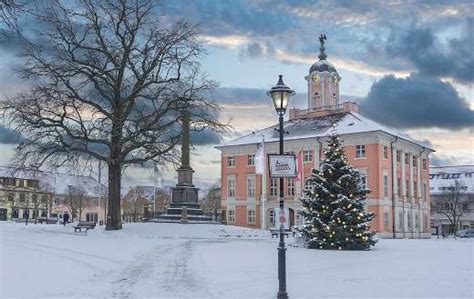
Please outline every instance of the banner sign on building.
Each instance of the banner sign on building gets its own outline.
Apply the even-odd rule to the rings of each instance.
[[[295,155],[284,155],[268,154],[269,163],[269,167],[270,177],[274,178],[281,177],[297,177],[296,162]]]

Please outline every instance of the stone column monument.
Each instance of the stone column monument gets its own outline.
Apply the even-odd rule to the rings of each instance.
[[[204,216],[202,211],[199,207],[198,200],[198,188],[195,187],[193,183],[193,175],[194,171],[190,165],[190,117],[188,112],[184,112],[181,119],[183,132],[182,131],[181,150],[181,166],[177,169],[178,177],[178,181],[175,187],[172,188],[172,195],[170,207],[167,209],[167,213],[158,218],[159,222],[181,222],[186,223],[191,221],[204,222],[211,222],[213,217]]]

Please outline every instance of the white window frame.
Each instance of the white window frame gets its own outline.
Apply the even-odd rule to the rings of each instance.
[[[254,198],[255,196],[255,180],[255,176],[251,175],[253,176],[247,176],[247,197]]]
[[[278,196],[278,190],[279,192],[278,184],[279,178],[271,178],[270,181],[270,196]]]
[[[390,225],[389,221],[390,223],[389,218],[389,212],[388,210],[384,210],[384,227],[385,229],[389,229],[389,223]]]
[[[256,210],[252,208],[250,209],[248,209],[247,214],[247,223],[250,224],[255,224],[256,222]]]
[[[227,194],[228,198],[234,198],[236,194],[236,180],[235,176],[228,176],[227,179]],[[232,185],[231,183],[232,181]]]
[[[269,216],[268,214],[269,223],[273,225],[274,227],[275,223],[275,210],[271,209],[269,211]]]
[[[387,146],[383,146],[383,159],[387,160],[388,158],[389,160],[389,147]]]
[[[250,166],[254,166],[255,164],[255,154],[249,154],[247,157],[247,165]]]
[[[295,182],[293,178],[287,178],[287,195],[290,196],[295,196]],[[290,191],[291,189],[291,193]]]
[[[313,153],[311,149],[304,149],[303,152],[303,162],[312,162],[313,160]]]
[[[230,223],[235,223],[235,219],[236,215],[235,216],[235,211],[232,207],[232,209],[228,209],[227,214],[228,218],[227,216],[227,222]]]
[[[227,166],[230,167],[235,167],[236,157],[234,156],[228,156],[227,159]]]
[[[366,149],[365,145],[356,145],[356,158],[360,158],[358,159],[365,158],[366,156]]]

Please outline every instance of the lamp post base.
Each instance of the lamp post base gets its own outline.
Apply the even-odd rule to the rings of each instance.
[[[288,295],[287,292],[278,292],[277,295],[277,299],[288,299]]]

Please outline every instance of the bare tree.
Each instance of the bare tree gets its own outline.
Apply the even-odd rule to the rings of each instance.
[[[67,187],[69,187],[68,194],[67,194],[64,202],[65,204],[68,208],[71,213],[72,219],[70,220],[76,219],[81,222],[82,209],[83,210],[86,205],[87,198],[84,189],[79,186],[73,186],[71,185]]]
[[[465,192],[461,181],[455,180],[453,184],[452,184],[443,192],[442,196],[432,199],[431,206],[434,211],[443,215],[447,217],[453,229],[453,235],[455,235],[457,231],[461,217],[464,215],[465,211],[463,205],[468,202],[468,197],[463,196]]]
[[[182,133],[179,121],[184,109],[191,113],[192,130],[202,130],[208,127],[221,133],[227,127],[216,120],[219,107],[203,96],[216,85],[200,74],[198,61],[203,52],[201,44],[197,38],[197,28],[184,22],[168,25],[158,15],[159,7],[155,6],[155,1],[125,0],[89,0],[65,1],[55,0],[35,9],[33,14],[24,9],[26,17],[32,18],[41,29],[41,43],[37,43],[22,31],[21,26],[16,26],[13,31],[23,47],[22,59],[24,63],[19,73],[25,78],[33,79],[35,83],[31,89],[8,100],[4,110],[11,127],[22,133],[26,140],[19,145],[16,163],[25,166],[40,167],[45,164],[57,166],[79,160],[83,163],[94,160],[104,161],[108,168],[108,203],[106,230],[121,229],[120,207],[121,171],[129,164],[140,164],[152,160],[159,164],[176,163],[178,156],[176,146]]]
[[[209,214],[214,216],[214,220],[217,221],[218,219],[218,215],[221,209],[221,188],[217,185],[213,185],[209,190],[207,196],[203,201],[202,204],[202,208],[204,212],[204,213]]]
[[[137,222],[140,216],[142,219],[145,215],[144,214],[145,207],[148,202],[145,197],[143,193],[139,191],[137,187],[134,187],[128,191],[128,192],[124,197],[124,215],[131,218],[133,222]]]

